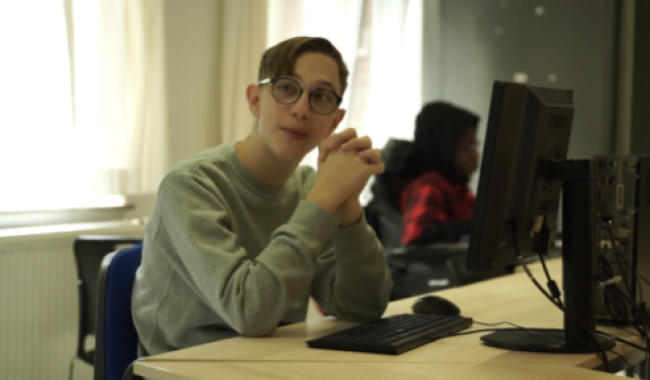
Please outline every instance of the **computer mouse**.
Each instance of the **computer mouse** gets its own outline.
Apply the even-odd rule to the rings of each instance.
[[[455,316],[460,315],[460,308],[452,302],[440,296],[428,295],[416,300],[412,306],[412,311],[417,314],[431,314]]]

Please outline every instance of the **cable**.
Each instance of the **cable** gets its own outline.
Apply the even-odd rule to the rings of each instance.
[[[518,328],[519,328],[526,329],[522,327],[513,323],[506,321],[490,323],[475,321],[473,321],[473,323],[485,326],[497,326],[505,324]]]
[[[622,269],[621,260],[621,256],[616,248],[616,244],[614,240],[613,233],[609,224],[609,223],[603,221],[600,212],[597,212],[598,221],[599,221],[601,225],[604,225],[607,234],[617,263],[620,269]],[[633,294],[632,290],[630,287],[630,282],[627,277],[627,271],[621,270],[621,273],[623,278],[623,282],[630,298]]]
[[[509,322],[505,321],[493,323],[487,323],[476,321],[472,322],[479,325],[490,326],[497,326],[505,324],[512,326],[518,330],[526,331],[530,335],[536,338],[540,337],[551,338],[555,338],[560,340],[564,339],[554,335],[550,335],[536,332],[535,330],[531,329]],[[468,331],[463,331],[455,333],[450,334],[446,336],[439,338],[440,339],[464,335],[469,335],[477,333],[486,332],[511,331],[514,330],[511,328],[492,328],[488,329],[480,329]]]
[[[643,352],[649,353],[648,352],[650,351],[648,349],[641,346],[637,344],[622,338],[616,336],[612,336],[615,340],[621,343],[625,344],[629,346],[637,349]],[[598,330],[596,330],[598,333],[611,336],[611,335],[602,332]]]
[[[590,343],[577,336],[573,336],[576,338],[582,343],[589,347],[597,356],[603,364],[605,370],[609,372],[609,362],[603,350],[598,342],[594,332],[589,329],[583,322],[579,320],[572,314],[567,312],[565,308],[556,303],[548,292],[541,287],[530,271],[525,263],[521,263],[525,271],[533,283],[547,299],[557,307],[566,315],[567,315],[581,326],[585,331],[589,332],[590,336],[594,342]],[[610,336],[607,334],[600,334],[606,336]]]
[[[487,326],[497,326],[505,324],[509,325],[519,330],[521,330],[525,331],[530,335],[536,337],[553,337],[553,336],[546,334],[541,334],[537,332],[532,329],[526,328],[522,326],[515,324],[511,322],[505,321],[493,323],[487,323],[475,321],[473,322],[476,324]],[[512,330],[506,328],[504,329],[495,329],[495,331],[505,331]]]
[[[646,353],[646,360],[649,358],[650,352],[647,347],[648,343],[648,339],[647,334],[644,328],[645,325],[638,326],[637,324],[630,322],[629,324],[639,333],[637,334],[631,331],[623,328],[619,326],[616,326],[617,329],[626,333],[634,336],[642,340],[646,343],[646,348],[619,337],[613,337],[618,341],[640,350]],[[621,296],[624,295],[620,289],[616,289],[620,294]],[[603,332],[598,331],[599,333]]]
[[[630,280],[628,280],[627,271],[623,269],[623,262],[632,273],[638,274],[627,261],[624,255],[618,251],[610,223],[603,221],[601,214],[597,212],[598,219],[608,236],[610,244],[620,271],[623,277],[623,281],[627,294],[623,294],[617,286],[613,292],[617,292],[619,297],[624,298],[629,304],[632,315],[637,320],[638,324],[634,322],[630,323],[639,333],[641,337],[646,342],[646,346],[650,346],[650,337],[648,334],[648,327],[650,327],[650,321],[646,313],[645,306],[643,299],[641,284],[637,281],[639,292],[639,298],[641,301],[641,307],[630,298],[633,296]]]
[[[650,286],[650,281],[640,274],[639,273],[635,273],[636,277],[646,283],[646,284]],[[626,265],[626,267],[632,271],[634,271],[634,270],[628,263],[624,262],[622,263]],[[611,261],[610,264],[614,264],[618,262],[615,261]]]
[[[627,366],[627,368],[632,369],[632,371],[638,375],[640,379],[641,378],[642,378],[641,374],[626,360],[624,356],[612,350],[607,351],[610,352],[618,356]]]
[[[553,298],[560,306],[564,307],[561,298],[561,292],[555,281],[550,277],[544,257],[542,253],[542,249],[541,244],[539,240],[539,233],[535,233],[534,238],[539,258],[542,264],[543,270],[545,274],[547,281],[547,288]]]
[[[638,332],[636,333],[626,329],[619,326],[613,326],[616,328],[626,333],[634,336],[640,339],[643,339],[641,335],[638,334]],[[601,315],[602,317],[602,314]]]
[[[468,331],[463,331],[455,333],[439,338],[439,339],[457,336],[465,335],[469,335],[481,332],[489,332],[508,331],[512,331],[514,328],[491,328],[489,329],[480,329]],[[534,337],[548,337],[552,338],[563,339],[556,336],[546,334],[538,333],[536,331],[520,326],[518,326],[508,322],[503,322],[494,325],[505,323],[514,326],[516,330],[521,330],[526,332],[530,335]]]
[[[480,329],[468,331],[464,331],[451,334],[448,335],[440,338],[439,339],[447,338],[457,336],[465,335],[469,335],[477,333],[486,332],[487,332],[508,331],[512,329],[509,328],[494,328],[490,329]]]
[[[532,274],[523,260],[520,260],[520,263],[529,278],[538,289],[544,295],[557,307],[566,315],[568,316],[580,325],[590,336],[595,344],[587,342],[578,336],[574,336],[593,351],[601,361],[606,371],[609,372],[609,361],[604,351],[600,346],[596,337],[595,332],[590,330],[586,325],[572,314],[566,311],[563,305],[558,304],[555,300],[538,282]],[[518,257],[522,257],[517,244],[517,227],[516,223],[513,223],[513,247]]]
[[[627,321],[628,315],[628,311],[627,306],[624,301],[631,302],[627,296],[621,297],[621,294],[615,282],[608,282],[615,278],[613,270],[606,258],[606,252],[599,252],[599,284],[602,291],[604,304],[610,317],[617,321]],[[607,316],[600,316],[607,319]]]
[[[626,258],[618,249],[610,223],[603,221],[601,214],[597,210],[597,216],[600,223],[608,237],[619,270],[622,275],[624,284],[627,294],[624,294],[617,286],[605,288],[603,292],[608,302],[608,311],[611,313],[609,306],[613,306],[611,302],[617,296],[617,300],[622,300],[627,301],[632,318],[636,321],[628,321],[639,333],[639,338],[645,340],[646,349],[642,349],[639,345],[634,345],[635,348],[640,349],[646,353],[645,357],[646,363],[650,358],[650,353],[647,349],[650,345],[650,336],[647,334],[650,329],[650,319],[646,312],[646,305],[644,301],[642,286],[639,280],[644,280],[648,285],[648,281],[642,276],[628,263]],[[637,279],[636,284],[638,289],[640,304],[637,304],[632,298],[633,296],[631,282],[627,275],[628,273],[623,267],[623,262],[630,272],[634,274],[633,279]],[[627,310],[623,304],[624,311],[622,320],[627,321]],[[609,267],[609,262],[606,257],[607,250],[605,246],[605,251],[603,256]],[[629,345],[632,342],[616,339]],[[610,275],[614,275],[610,265],[609,271]]]

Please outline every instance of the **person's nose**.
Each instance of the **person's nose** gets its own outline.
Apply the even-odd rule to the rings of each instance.
[[[291,110],[292,116],[301,119],[307,119],[310,117],[311,113],[309,98],[309,93],[306,91],[304,91],[299,98],[293,105]]]

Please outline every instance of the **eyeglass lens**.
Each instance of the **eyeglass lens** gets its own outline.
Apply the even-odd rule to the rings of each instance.
[[[273,84],[273,96],[279,103],[287,105],[296,103],[302,94],[303,90],[299,83],[294,80],[286,78],[280,78]],[[312,110],[319,114],[328,114],[334,111],[338,106],[338,101],[334,92],[330,90],[317,88],[309,93],[309,102]]]

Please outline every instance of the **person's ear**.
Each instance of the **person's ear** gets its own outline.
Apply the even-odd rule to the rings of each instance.
[[[346,114],[346,110],[344,109],[337,109],[334,116],[335,116],[324,137],[325,138],[326,138],[333,134],[336,129]]]
[[[253,116],[256,118],[259,118],[261,111],[260,112],[261,106],[261,89],[258,85],[254,84],[249,84],[247,88],[246,93],[248,103],[251,114]]]

